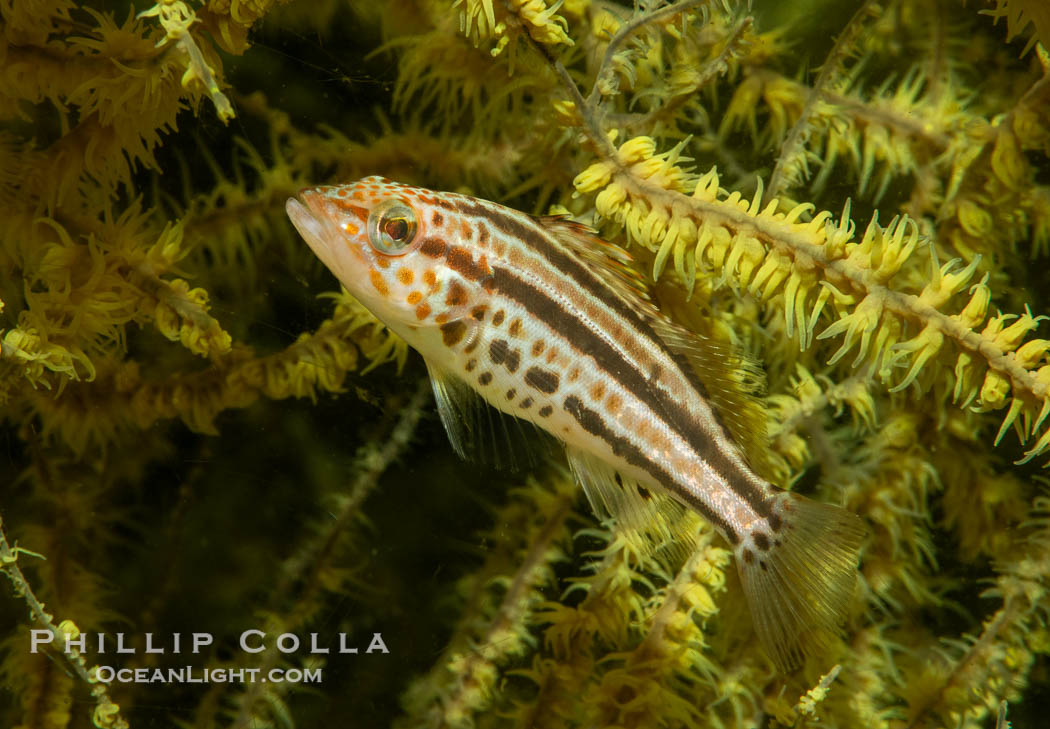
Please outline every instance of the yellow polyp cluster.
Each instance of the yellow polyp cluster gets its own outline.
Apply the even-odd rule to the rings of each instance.
[[[852,354],[851,367],[867,365],[896,392],[913,386],[930,361],[956,349],[956,399],[966,406],[976,399],[983,409],[999,409],[1014,395],[1002,429],[1019,422],[1022,443],[1038,433],[1025,458],[1030,458],[1050,448],[1050,437],[1041,431],[1044,407],[1050,413],[1050,392],[1045,385],[1047,348],[1033,339],[1016,352],[1037,321],[1028,315],[1001,334],[994,319],[979,333],[986,297],[982,283],[958,315],[941,313],[957,294],[962,293],[977,270],[978,260],[961,269],[954,261],[941,266],[929,246],[933,274],[915,294],[907,291],[910,281],[924,281],[914,273],[922,237],[914,220],[900,215],[883,228],[875,214],[857,242],[848,202],[839,223],[824,211],[807,222],[797,220],[809,209],[799,205],[787,213],[778,212],[775,200],[763,206],[761,184],[750,202],[737,192],[724,194],[715,169],[696,180],[691,197],[680,194],[687,174],[667,162],[678,158],[679,148],[658,156],[650,138],[635,138],[618,147],[615,157],[593,165],[575,179],[576,193],[600,190],[595,198],[596,213],[621,225],[628,237],[655,252],[653,276],[658,279],[670,257],[684,285],[690,291],[698,272],[718,271],[730,286],[745,288],[764,301],[777,297],[788,336],[797,335],[802,349],[817,341],[842,337],[841,344],[826,362],[832,366]],[[838,313],[837,319],[817,333],[816,326],[827,305]]]
[[[1027,51],[1040,42],[1045,50],[1050,50],[1050,24],[1044,7],[1035,0],[995,0],[995,8],[982,11],[996,20],[1006,17],[1006,31],[1008,40],[1022,34],[1028,35],[1028,39],[1023,52]]]
[[[417,721],[442,721],[453,726],[469,725],[474,714],[490,709],[498,692],[500,667],[527,653],[534,640],[528,633],[528,615],[543,602],[541,590],[552,578],[553,564],[565,558],[561,547],[569,537],[567,519],[570,515],[574,486],[567,474],[561,473],[551,481],[551,489],[539,488],[538,512],[522,492],[500,511],[500,529],[513,524],[518,548],[528,545],[526,553],[499,550],[489,554],[483,567],[460,584],[464,593],[489,596],[479,613],[459,623],[444,653],[431,672],[413,682],[405,697],[406,708]]]
[[[190,289],[187,281],[175,279],[163,287],[157,294],[158,302],[153,314],[154,323],[158,330],[169,339],[178,342],[195,354],[212,357],[227,353],[231,348],[232,337],[222,330],[218,322],[207,314],[207,292],[201,288]]]
[[[512,45],[512,55],[517,54],[518,35],[523,31],[534,41],[542,45],[572,45],[573,41],[566,33],[567,23],[564,17],[557,14],[562,2],[549,4],[547,0],[509,0],[505,3],[492,0],[455,0],[451,7],[460,7],[460,30],[473,40],[474,45],[495,41],[495,45],[489,51],[493,57],[500,55],[508,45]]]
[[[591,26],[590,31],[593,38],[597,40],[604,41],[613,36],[619,29],[623,21],[609,10],[596,8],[592,15]]]
[[[200,85],[211,100],[220,119],[226,123],[236,115],[229,100],[221,90],[213,72],[190,32],[191,26],[198,21],[193,11],[182,0],[164,0],[149,9],[138,14],[136,18],[157,17],[167,35],[156,44],[160,48],[172,40],[186,57],[186,69],[180,80],[181,86],[188,88],[192,85]]]
[[[712,531],[703,528],[693,552],[674,577],[643,600],[630,588],[634,571],[630,565],[634,560],[618,541],[603,552],[603,562],[595,574],[579,582],[574,589],[582,592],[582,601],[576,608],[552,607],[544,611],[544,640],[565,667],[554,662],[537,665],[525,675],[542,690],[545,685],[566,678],[565,672],[600,671],[600,679],[589,686],[584,700],[591,717],[600,724],[634,726],[657,714],[672,716],[684,723],[701,719],[696,706],[672,689],[675,684],[709,686],[715,667],[703,657],[706,621],[719,613],[715,597],[725,590],[725,572],[731,560],[729,551],[714,544]],[[636,636],[609,622],[610,610],[629,610],[641,626],[650,626]],[[605,667],[594,666],[593,655],[603,643],[612,650]],[[542,711],[556,710],[555,705],[546,704]]]
[[[795,705],[791,706],[789,702],[789,697],[781,695],[775,698],[768,698],[766,702],[767,709],[773,716],[774,722],[783,726],[795,727],[808,725],[819,721],[818,711],[821,703],[826,699],[841,669],[841,665],[836,665],[828,673],[821,677],[817,684],[800,697]]]
[[[83,351],[66,347],[43,340],[38,330],[31,326],[23,326],[6,332],[0,345],[0,354],[8,363],[18,367],[27,381],[34,387],[44,387],[48,389],[52,388],[52,379],[47,376],[51,373],[57,373],[69,379],[93,379],[95,371],[90,359]],[[64,380],[56,380],[56,386],[61,386]]]
[[[563,44],[572,45],[574,41],[566,34],[567,24],[565,19],[557,14],[559,7],[557,3],[549,6],[545,0],[511,0],[509,7],[511,12],[517,14],[525,25],[527,31],[533,39],[542,44],[549,45]]]
[[[805,102],[805,87],[786,78],[755,74],[746,78],[737,86],[722,118],[719,134],[725,136],[734,131],[747,130],[756,143],[766,146],[785,137],[792,122],[798,118]],[[764,106],[768,108],[769,117],[760,125],[757,113]]]
[[[112,727],[117,727],[122,722],[119,705],[111,702],[97,704],[92,719],[94,726],[104,729],[109,729]]]

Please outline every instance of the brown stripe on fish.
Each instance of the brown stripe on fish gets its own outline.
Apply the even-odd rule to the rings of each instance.
[[[545,290],[550,292],[551,298],[571,302],[580,310],[581,318],[588,320],[588,325],[593,329],[601,332],[604,340],[610,340],[626,359],[645,367],[656,366],[653,356],[663,352],[665,344],[657,338],[649,347],[638,335],[638,331],[648,327],[629,307],[619,316],[607,306],[605,300],[594,300],[581,295],[579,283],[562,272],[563,276],[553,275],[549,262],[536,256],[533,250],[520,246],[509,251],[505,258],[510,269],[524,273],[534,280],[543,282]],[[628,317],[628,324],[635,324],[635,328],[625,327],[623,317]],[[553,351],[548,353],[547,362],[553,362],[555,355]]]
[[[521,241],[529,249],[537,252],[553,267],[567,277],[581,285],[592,296],[604,305],[625,317],[628,310],[627,305],[601,282],[581,263],[564,252],[553,243],[548,234],[533,219],[515,211],[491,209],[479,201],[468,200],[456,208],[460,213],[483,218],[504,235]],[[656,335],[650,331],[647,336],[657,344]]]
[[[767,517],[772,513],[764,482],[753,476],[737,455],[732,439],[719,414],[707,407],[709,426],[720,431],[721,443],[696,418],[689,414],[666,387],[653,383],[632,364],[647,365],[652,363],[650,352],[658,352],[675,363],[676,368],[701,397],[707,390],[684,357],[670,351],[653,329],[626,302],[613,292],[584,265],[574,257],[530,216],[482,201],[456,196],[456,203],[445,201],[443,206],[458,213],[484,219],[506,238],[517,239],[522,245],[508,249],[507,260],[512,266],[532,273],[560,296],[577,301],[581,289],[591,296],[597,308],[581,306],[593,321],[586,324],[573,320],[561,306],[545,295],[546,323],[552,331],[560,332],[583,353],[594,356],[594,350],[558,325],[561,319],[570,321],[573,331],[586,335],[586,340],[599,343],[603,350],[600,363],[604,372],[611,376],[630,367],[630,377],[623,384],[650,407],[671,429],[689,442],[696,453],[710,463],[730,487],[760,516]],[[513,297],[528,311],[534,310],[528,297]],[[609,345],[606,337],[614,334],[621,353]],[[493,289],[502,289],[499,278],[493,275]],[[604,336],[598,336],[588,324],[600,329]],[[526,285],[533,292],[540,292],[535,286]],[[620,322],[629,324],[625,331]],[[559,272],[563,278],[550,275]],[[486,225],[479,221],[479,230]]]
[[[584,289],[600,303],[621,317],[635,321],[636,329],[657,348],[665,351],[666,345],[659,337],[620,297],[616,295],[584,265],[565,252],[533,218],[517,211],[491,208],[483,202],[464,198],[463,203],[453,207],[461,214],[478,216],[486,220],[506,236],[512,236],[523,242],[527,248],[541,255],[547,262],[577,285],[582,285]],[[692,387],[707,400],[708,396],[707,389],[686,359],[677,353],[668,352]],[[726,438],[731,439],[728,429],[719,412],[712,410],[712,415]],[[610,326],[605,331],[615,337],[618,333]],[[630,337],[616,337],[623,344],[629,343]]]
[[[643,334],[655,348],[671,359],[691,387],[705,399],[710,399],[706,387],[685,357],[667,349],[667,345],[639,315],[619,297],[609,292],[606,286],[587,269],[553,242],[545,230],[537,229],[536,221],[521,214],[516,214],[525,220],[519,223],[521,230],[533,233],[524,249],[536,253],[567,277],[559,288],[557,278],[549,276],[549,271],[538,267],[518,250],[508,253],[508,260],[513,267],[522,270],[528,269],[550,285],[555,292],[577,300],[580,282],[597,300],[593,308],[587,306],[587,302],[581,300],[578,304],[596,324],[622,348],[632,360],[641,364],[645,362],[652,348],[637,347],[637,332]],[[711,408],[711,415],[727,440],[732,442],[732,438],[720,413]],[[636,333],[632,335],[619,324],[623,317],[631,322]],[[659,383],[657,369],[651,378]],[[513,220],[514,210],[508,218]]]
[[[432,236],[428,236],[420,242],[419,252],[428,257],[433,258],[440,258],[445,256],[447,247],[446,243],[440,238]]]
[[[653,414],[681,436],[701,458],[707,461],[734,491],[760,516],[767,518],[772,511],[766,495],[744,469],[743,464],[732,461],[715,440],[684,407],[661,388],[650,386],[647,374],[639,371],[633,362],[623,356],[586,324],[570,314],[544,292],[501,266],[493,267],[493,278],[497,292],[515,301],[542,322],[552,331],[557,332],[575,347],[580,356],[589,356],[605,376],[619,381],[625,389],[639,399]],[[529,371],[525,379],[529,385]]]
[[[469,249],[461,246],[454,246],[449,248],[446,257],[447,265],[466,279],[472,281],[478,281],[488,276],[491,272],[485,256],[481,256],[475,261]]]
[[[563,409],[572,416],[584,430],[606,442],[616,456],[649,474],[666,489],[684,499],[701,514],[715,525],[719,527],[731,542],[735,543],[740,539],[729,523],[719,514],[688,491],[684,491],[669,471],[661,464],[647,457],[644,452],[628,439],[617,435],[609,429],[597,411],[587,408],[576,395],[568,395],[563,402]]]

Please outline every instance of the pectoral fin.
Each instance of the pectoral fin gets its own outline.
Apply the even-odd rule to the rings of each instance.
[[[463,460],[475,460],[511,470],[521,470],[540,462],[552,449],[551,438],[530,423],[502,412],[491,406],[468,384],[454,374],[439,369],[428,362],[428,369],[439,415],[454,450]]]

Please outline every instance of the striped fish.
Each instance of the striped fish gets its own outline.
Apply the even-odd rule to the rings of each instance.
[[[732,370],[748,363],[669,321],[650,302],[623,251],[599,239],[589,228],[560,217],[534,217],[482,199],[404,185],[375,176],[349,184],[308,189],[286,203],[287,214],[306,242],[349,291],[422,355],[429,369],[440,414],[454,448],[465,457],[479,436],[475,405],[480,400],[506,414],[529,421],[564,443],[570,464],[595,508],[630,524],[646,520],[657,510],[673,518],[676,509],[691,508],[710,521],[732,546],[758,635],[777,668],[787,672],[834,637],[854,587],[858,550],[865,531],[859,518],[848,511],[783,491],[757,475],[740,445],[754,428],[753,408]],[[750,449],[761,448],[760,439],[752,439]]]

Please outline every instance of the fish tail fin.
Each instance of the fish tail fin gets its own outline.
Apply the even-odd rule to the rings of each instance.
[[[738,569],[759,640],[778,669],[785,673],[800,665],[805,656],[828,648],[840,629],[855,586],[859,549],[867,531],[859,517],[843,508],[810,500],[791,492],[778,492],[773,498],[773,521],[778,520],[778,528],[769,535],[754,533],[743,538],[736,547]]]

